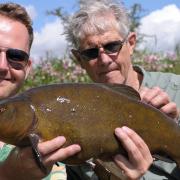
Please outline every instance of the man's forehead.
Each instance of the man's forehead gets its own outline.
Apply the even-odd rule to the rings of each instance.
[[[29,36],[28,31],[24,24],[23,24],[20,22],[9,18],[5,16],[0,15],[0,45],[4,47],[8,47],[20,49],[24,50],[29,51]]]
[[[0,29],[3,29],[4,31],[8,31],[12,28],[11,27],[6,25],[8,24],[4,21],[0,21]]]
[[[89,47],[95,46],[101,44],[105,44],[111,41],[121,40],[122,38],[122,37],[118,31],[119,30],[112,29],[114,30],[109,30],[106,32],[102,34],[89,35],[84,38],[84,39],[80,41],[80,48]]]

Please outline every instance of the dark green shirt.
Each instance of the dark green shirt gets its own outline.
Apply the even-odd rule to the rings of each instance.
[[[143,74],[143,78],[142,85],[140,86],[145,86],[151,88],[157,86],[164,90],[166,92],[167,92],[171,100],[171,101],[175,102],[178,108],[180,109],[180,75],[178,75],[171,73],[153,72],[148,72],[146,71],[142,68],[138,66],[135,66],[134,69],[138,72],[142,73]]]

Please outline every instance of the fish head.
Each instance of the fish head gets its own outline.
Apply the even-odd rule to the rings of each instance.
[[[28,100],[22,97],[15,97],[6,99],[0,101],[0,141],[11,144],[16,145],[25,137],[28,135],[29,131],[31,131],[33,122],[34,120],[34,114],[33,110],[29,104]]]

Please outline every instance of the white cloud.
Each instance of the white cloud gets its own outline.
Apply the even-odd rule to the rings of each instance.
[[[33,5],[29,5],[24,7],[26,8],[26,9],[32,20],[34,20],[36,18],[37,14],[35,7]]]
[[[145,38],[146,42],[141,44],[141,48],[146,46],[149,50],[158,51],[172,51],[177,43],[180,43],[180,32],[179,34],[180,26],[180,10],[177,6],[172,4],[165,7],[159,10],[157,10],[142,18],[141,21],[142,25],[140,27],[140,32],[149,36],[150,37]],[[63,27],[62,22],[59,18],[50,23],[45,24],[45,26],[41,28],[41,30],[35,32],[35,36],[33,44],[31,51],[31,55],[34,60],[34,63],[38,62],[39,59],[46,57],[47,51],[50,56],[57,57],[62,57],[65,55],[67,48],[67,43],[63,34]],[[34,8],[31,6],[29,13],[34,17],[35,17],[37,13]],[[156,37],[156,43],[153,37]]]
[[[157,51],[173,51],[175,47],[176,44],[180,43],[180,32],[179,34],[180,28],[180,10],[176,5],[172,4],[172,5],[165,6],[165,7],[159,10],[157,10],[142,18],[141,20],[140,33],[146,34],[148,37],[145,38],[146,42],[142,44],[141,43],[141,47],[146,47],[150,50]]]
[[[31,51],[31,55],[34,60],[34,64],[35,63],[41,58],[45,58],[48,52],[49,55],[55,57],[63,57],[65,54],[67,47],[67,43],[63,34],[63,26],[61,20],[57,18],[56,20],[50,23],[47,23],[39,32],[35,32],[35,35],[33,45]]]

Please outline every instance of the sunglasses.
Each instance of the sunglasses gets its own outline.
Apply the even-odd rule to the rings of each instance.
[[[117,41],[110,42],[106,44],[101,46],[104,49],[105,53],[110,54],[116,53],[120,51],[125,41],[126,40],[121,41],[121,40]],[[83,59],[84,59],[88,61],[98,58],[99,54],[99,48],[98,47],[87,49],[80,51],[79,52]]]
[[[0,51],[3,51],[5,49],[7,50],[5,50],[6,54],[6,57],[9,64],[13,69],[20,70],[24,69],[27,65],[29,60],[29,56],[25,51],[17,49],[9,48],[5,48],[4,47],[2,48],[3,50],[1,50]]]

